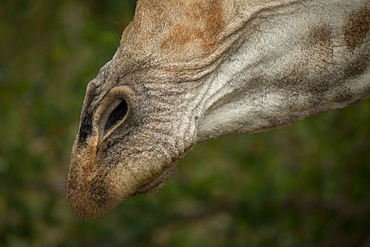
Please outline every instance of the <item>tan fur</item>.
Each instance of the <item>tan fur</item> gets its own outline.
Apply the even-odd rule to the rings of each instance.
[[[214,0],[210,1],[190,1],[186,4],[188,8],[194,10],[186,14],[186,19],[181,23],[176,24],[170,27],[169,32],[169,36],[162,42],[161,48],[173,50],[182,49],[186,45],[199,45],[202,53],[207,54],[214,48],[224,27],[223,4],[221,0]]]

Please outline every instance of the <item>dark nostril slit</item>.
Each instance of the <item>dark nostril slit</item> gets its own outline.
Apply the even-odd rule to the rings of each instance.
[[[81,143],[85,142],[88,137],[91,136],[92,132],[92,114],[91,112],[87,112],[84,116],[82,120],[81,125],[79,132],[79,142]]]
[[[111,112],[108,118],[104,128],[104,132],[106,132],[114,126],[121,120],[125,117],[128,110],[128,106],[126,101],[124,100],[122,100],[118,106]]]

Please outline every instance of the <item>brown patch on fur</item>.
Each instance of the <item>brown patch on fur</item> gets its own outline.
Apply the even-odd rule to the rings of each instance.
[[[330,25],[325,25],[316,27],[311,30],[308,36],[307,42],[305,44],[303,48],[303,54],[304,60],[307,64],[308,68],[312,68],[315,71],[321,71],[327,67],[327,66],[333,62],[333,45],[331,39],[331,33],[332,31]]]
[[[332,30],[330,26],[326,24],[321,26],[314,27],[308,34],[307,39],[302,43],[299,56],[296,60],[290,71],[283,77],[279,83],[284,85],[288,83],[290,84],[295,83],[300,84],[302,81],[302,76],[306,78],[310,74],[316,74],[325,70],[329,66],[334,63],[333,56],[333,45],[331,40],[331,36]],[[319,84],[321,83],[317,82]]]
[[[195,27],[191,27],[181,24],[177,24],[175,25],[174,25],[171,31],[171,35],[169,39],[167,39],[165,43],[162,45],[167,48],[168,48],[172,46],[182,46],[188,43],[197,39],[203,39],[204,35],[203,29]]]
[[[178,49],[178,48],[192,42],[199,42],[202,50],[206,53],[213,49],[216,44],[219,35],[225,24],[224,19],[222,0],[211,0],[209,1],[196,1],[189,4],[188,9],[189,11],[185,13],[184,19],[178,24],[174,24],[171,28],[169,37],[162,43],[162,48],[167,49]]]
[[[366,7],[357,12],[354,12],[349,15],[344,26],[343,25],[343,30],[348,49],[352,52],[359,46],[363,43],[370,29],[370,10]]]
[[[355,77],[355,76],[363,74],[366,70],[370,62],[370,54],[363,54],[356,59],[356,60],[351,63],[349,63],[345,70],[345,73],[347,77]]]

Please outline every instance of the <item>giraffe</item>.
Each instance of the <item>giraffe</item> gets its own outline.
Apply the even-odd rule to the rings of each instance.
[[[82,218],[92,218],[100,216],[130,197],[159,189],[173,173],[179,160],[196,144],[224,135],[235,133],[246,134],[267,131],[365,99],[370,96],[370,0],[364,0],[190,0],[138,0],[134,18],[124,31],[118,48],[112,59],[101,68],[97,76],[88,85],[81,113],[77,136],[73,146],[66,187],[66,196],[72,211]]]

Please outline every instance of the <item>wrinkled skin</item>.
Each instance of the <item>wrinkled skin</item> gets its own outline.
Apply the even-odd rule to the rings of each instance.
[[[337,1],[331,0],[281,0],[277,1],[261,0],[186,0],[139,0],[133,22],[124,31],[120,45],[115,55],[100,71],[97,77],[89,83],[81,113],[78,133],[73,147],[66,188],[67,199],[72,210],[82,218],[98,217],[133,195],[152,191],[161,187],[175,170],[177,162],[192,147],[197,143],[231,133],[252,133],[270,130],[327,111],[343,107],[353,102],[368,98],[370,94],[370,36],[370,0]]]

